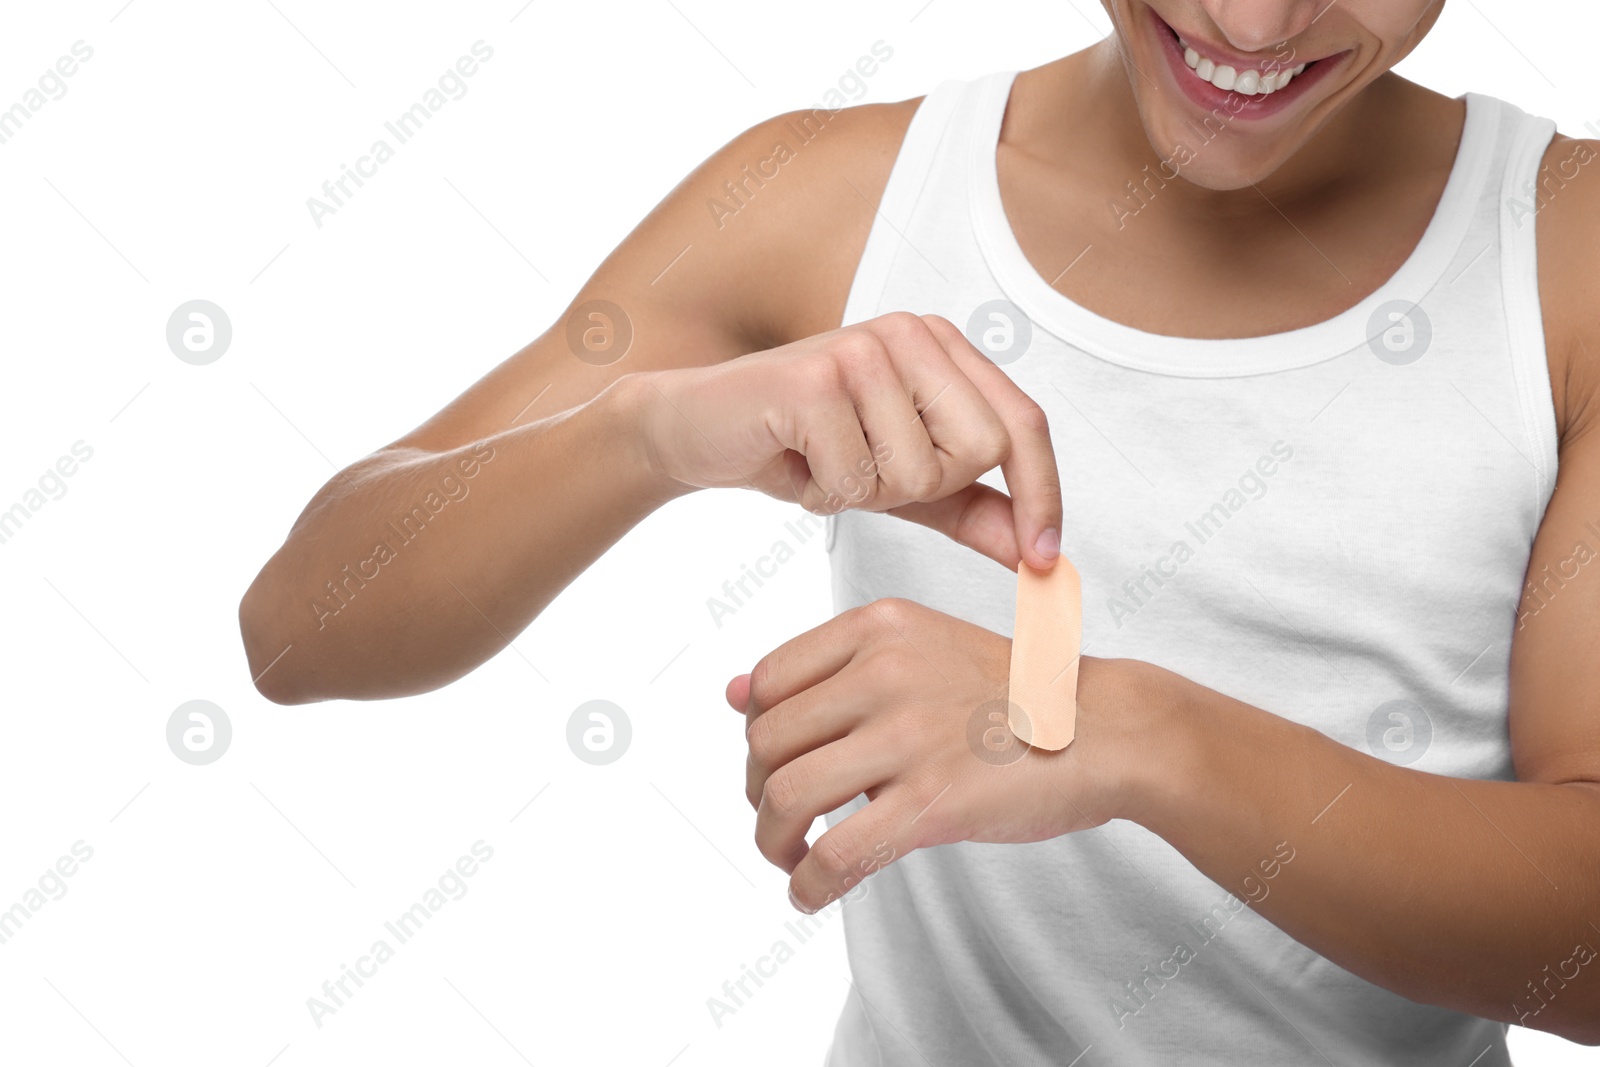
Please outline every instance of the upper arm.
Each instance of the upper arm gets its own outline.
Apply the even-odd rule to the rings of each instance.
[[[1550,782],[1600,781],[1600,296],[1600,142],[1556,137],[1545,154],[1545,163],[1559,174],[1569,174],[1577,161],[1587,160],[1543,205],[1537,219],[1540,291],[1559,437],[1558,479],[1531,553],[1528,575],[1556,574],[1562,583],[1543,590],[1538,600],[1526,589],[1512,646],[1510,728],[1517,775],[1522,780]]]
[[[750,128],[723,147],[670,191],[608,257],[544,333],[501,363],[438,413],[384,450],[454,448],[586,403],[624,374],[712,364],[835,327],[881,195],[916,101],[781,115]],[[613,345],[609,350],[574,347],[569,336],[592,327],[592,340]],[[599,300],[621,311],[593,319],[587,306]],[[802,144],[796,135],[808,122],[815,139]],[[623,337],[631,336],[625,354],[611,363]],[[737,200],[729,196],[729,182],[742,187]]]

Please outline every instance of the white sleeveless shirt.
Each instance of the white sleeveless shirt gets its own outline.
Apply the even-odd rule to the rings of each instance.
[[[1555,483],[1556,433],[1537,289],[1532,182],[1555,125],[1488,96],[1467,93],[1465,126],[1450,178],[1420,244],[1386,284],[1341,315],[1294,331],[1234,341],[1154,336],[1103,318],[1063,297],[1025,259],[1002,208],[994,154],[1014,71],[944,84],[924,99],[908,130],[848,297],[846,324],[900,309],[949,317],[1048,412],[1065,495],[1063,550],[1082,574],[1086,655],[1143,659],[1377,756],[1438,775],[1512,779],[1507,723],[1509,651],[1532,541]],[[1400,1064],[1506,1065],[1505,1025],[1410,1001],[1353,975],[1290,938],[1243,903],[1261,889],[1214,884],[1155,834],[1120,820],[1100,828],[1029,845],[956,844],[914,852],[874,875],[842,909],[853,980],[828,1061],[830,1067],[1020,1064]],[[836,611],[884,597],[901,596],[1010,636],[1015,575],[932,531],[883,515],[849,511],[830,520],[828,539]],[[1317,847],[1311,812],[1291,814],[1284,854]],[[861,796],[827,818],[831,826],[866,803]],[[1109,249],[1092,248],[1073,269],[1089,269]]]

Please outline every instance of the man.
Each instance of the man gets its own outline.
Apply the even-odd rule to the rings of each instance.
[[[853,981],[830,1063],[1344,1062],[1504,1064],[1507,1021],[1600,1044],[1600,674],[1591,665],[1600,622],[1600,440],[1593,429],[1600,263],[1599,148],[1490,97],[1446,98],[1390,73],[1438,19],[1443,0],[1104,0],[1116,32],[1099,45],[1034,70],[942,86],[921,101],[781,116],[738,137],[677,187],[597,271],[562,320],[415,431],[330,480],[244,597],[240,622],[260,690],[278,702],[398,696],[446,685],[489,657],[626,531],[667,500],[702,487],[750,487],[830,516],[837,617],[774,651],[726,691],[747,722],[758,845],[790,878],[795,906],[811,911],[874,879],[844,910]],[[1019,562],[1047,570],[1064,553],[1084,576],[1078,739],[1055,754],[994,738],[1007,693],[1010,607]],[[371,529],[472,477],[474,517],[405,542],[405,566],[379,582]],[[785,150],[782,174],[732,217],[706,204],[757,187],[746,166]],[[831,828],[809,847],[804,835],[819,814]]]

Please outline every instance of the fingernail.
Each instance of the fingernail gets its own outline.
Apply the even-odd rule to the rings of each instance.
[[[788,890],[788,898],[792,906],[797,910],[807,915],[814,914],[814,910],[809,908],[802,904],[795,894],[792,885]]]
[[[1035,544],[1036,551],[1046,559],[1054,559],[1060,554],[1060,537],[1059,532],[1056,528],[1052,527],[1044,530],[1038,537]]]

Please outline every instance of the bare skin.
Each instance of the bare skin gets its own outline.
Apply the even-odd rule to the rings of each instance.
[[[843,472],[885,440],[896,450],[846,502],[926,523],[1006,565],[1052,563],[1037,535],[1060,523],[1059,492],[1042,414],[974,361],[950,324],[903,314],[840,330],[847,290],[916,100],[841,111],[753,203],[719,228],[704,206],[741,167],[767,157],[795,116],[781,116],[738,137],[670,193],[573,300],[607,299],[627,309],[636,337],[626,359],[598,368],[573,357],[561,321],[412,433],[341,473],[315,497],[241,602],[241,626],[256,685],[275,702],[399,696],[438,688],[485,662],[626,531],[664,502],[702,486],[746,485],[826,511]],[[998,777],[972,765],[962,732],[970,707],[1004,693],[1009,641],[914,604],[889,600],[847,613],[778,649],[728,686],[728,702],[747,715],[758,842],[808,909],[839,895],[882,857],[954,840],[1032,841],[1122,817],[1151,828],[1219,884],[1234,885],[1285,833],[1352,786],[1257,911],[1300,941],[1362,977],[1417,1000],[1512,1022],[1524,984],[1583,940],[1600,945],[1600,765],[1600,587],[1574,582],[1515,634],[1508,714],[1518,782],[1459,781],[1392,766],[1147,663],[1083,659],[1079,740],[1056,758],[1030,752],[1020,772]],[[1440,2],[1351,0],[1335,7],[1292,0],[1151,0],[1164,20],[1239,54],[1290,42],[1308,56],[1350,53],[1301,118],[1274,133],[1224,139],[1125,227],[1103,205],[1170,135],[1175,106],[1161,97],[1139,0],[1106,0],[1119,32],[1105,43],[1018,76],[997,154],[1003,201],[1026,256],[1049,279],[1091,245],[1095,269],[1067,271],[1057,288],[1097,314],[1158,335],[1257,337],[1322,321],[1357,303],[1392,275],[1423,233],[1452,166],[1464,106],[1388,72],[1437,18]],[[1587,168],[1537,215],[1540,288],[1560,448],[1559,480],[1528,564],[1532,572],[1565,557],[1600,507],[1600,319],[1600,168]],[[447,510],[375,580],[351,584],[340,569],[368,556],[381,528],[487,445],[467,497]],[[1586,970],[1527,1025],[1600,1044],[1600,980]],[[919,646],[945,648],[960,694],[929,690],[885,635],[913,627]],[[911,417],[904,433],[880,428],[949,385],[964,399],[944,426]],[[812,820],[862,791],[873,803],[805,847]],[[1218,257],[1275,264],[1243,286],[1210,269]],[[1011,499],[970,484],[980,471],[1003,461]],[[1545,155],[1550,167],[1600,144],[1556,137]],[[906,820],[950,780],[961,784],[909,833]],[[343,580],[348,602],[320,619],[313,601],[338,606],[323,583]],[[759,399],[760,419],[722,417],[738,397]],[[886,763],[879,735],[921,739]],[[855,428],[837,416],[848,399],[867,412]],[[1433,829],[1419,855],[1415,820]]]

